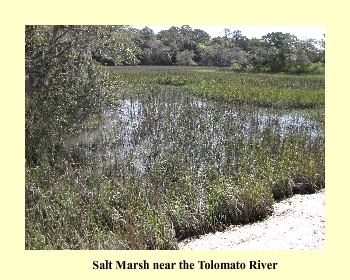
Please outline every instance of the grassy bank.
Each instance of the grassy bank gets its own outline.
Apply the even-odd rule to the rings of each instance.
[[[114,78],[119,87],[119,91],[108,97],[110,106],[105,108],[103,116],[91,120],[87,132],[70,135],[62,145],[44,156],[39,166],[26,167],[26,249],[176,249],[179,239],[220,229],[232,224],[247,223],[262,219],[272,213],[274,200],[290,196],[294,193],[311,193],[325,186],[324,113],[324,76],[310,76],[251,74],[240,74],[214,69],[166,67],[126,67],[113,69]]]

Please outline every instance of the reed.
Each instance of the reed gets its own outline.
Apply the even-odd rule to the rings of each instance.
[[[222,229],[230,225],[248,223],[263,219],[272,213],[274,200],[285,198],[298,192],[311,193],[325,186],[324,89],[324,76],[259,75],[237,74],[219,70],[201,71],[197,68],[154,68],[142,70],[136,68],[118,68],[113,74],[120,85],[120,91],[108,98],[115,101],[107,103],[103,115],[89,121],[94,124],[88,131],[69,138],[53,165],[49,159],[38,167],[26,167],[26,249],[177,249],[177,241],[184,238]]]

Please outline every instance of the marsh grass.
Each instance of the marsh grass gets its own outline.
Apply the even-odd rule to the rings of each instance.
[[[274,200],[282,199],[297,193],[311,193],[325,186],[324,91],[324,77],[318,76],[259,75],[236,74],[226,71],[201,71],[197,68],[119,68],[113,73],[121,86],[120,91],[110,98],[110,106],[104,108],[104,113],[95,120],[90,120],[89,130],[69,137],[53,162],[48,158],[39,167],[26,167],[26,249],[177,249],[177,241],[184,238],[222,229],[230,225],[248,223],[263,219],[272,213]]]

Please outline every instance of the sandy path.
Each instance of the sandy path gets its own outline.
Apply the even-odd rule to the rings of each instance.
[[[321,250],[325,248],[325,191],[309,195],[296,195],[290,198],[274,204],[274,214],[262,222],[241,226],[233,226],[227,229],[223,232],[217,232],[213,234],[204,235],[197,239],[187,239],[179,243],[180,250],[291,250]]]

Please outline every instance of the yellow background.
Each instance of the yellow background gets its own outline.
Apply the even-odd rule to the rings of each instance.
[[[349,90],[347,86],[349,81],[349,56],[348,11],[345,1],[244,1],[164,1],[135,0],[122,2],[118,1],[10,1],[2,2],[1,37],[1,100],[0,104],[1,128],[1,157],[0,232],[1,248],[0,279],[132,279],[136,278],[165,279],[184,279],[197,277],[208,279],[220,277],[227,279],[236,279],[240,277],[247,279],[346,279],[349,275],[347,263],[348,233],[349,161],[348,136]],[[326,35],[326,184],[326,249],[322,251],[128,251],[25,251],[24,204],[25,167],[24,158],[24,30],[25,24],[175,24],[219,24],[223,25],[242,24],[289,24],[305,25],[310,24],[325,25]],[[178,262],[182,260],[195,263],[195,270],[179,270],[177,265],[175,270],[93,270],[92,261],[116,260],[137,262],[146,259],[149,263],[158,262]],[[212,259],[217,262],[245,262],[248,267],[249,260],[261,260],[261,262],[279,262],[276,270],[220,270],[199,270],[197,260],[209,261]]]

